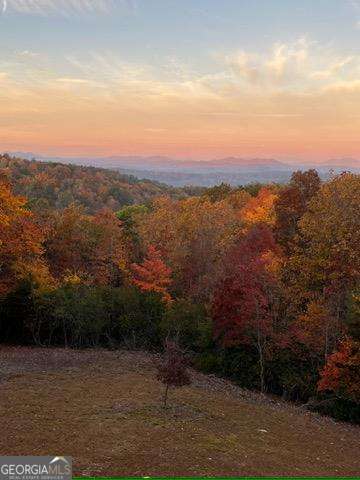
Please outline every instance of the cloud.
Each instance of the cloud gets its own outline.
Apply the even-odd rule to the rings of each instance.
[[[328,89],[333,84],[338,84],[342,82],[351,82],[359,77],[360,69],[360,56],[352,55],[341,55],[327,46],[323,46],[315,42],[311,42],[303,37],[292,43],[276,43],[266,52],[252,52],[242,50],[225,55],[222,60],[231,70],[234,76],[233,87],[240,84],[248,89],[304,92]]]
[[[40,56],[40,53],[35,52],[27,50],[23,50],[15,53],[20,57],[35,58]]]
[[[75,15],[109,14],[115,9],[121,9],[128,12],[133,12],[136,8],[135,0],[3,0],[3,11],[8,11],[26,15],[51,16],[57,16],[70,17]]]
[[[331,64],[324,70],[315,71],[311,74],[312,78],[319,79],[325,79],[330,78],[341,72],[345,66],[349,65],[354,59],[354,57],[352,56],[348,56]]]
[[[190,151],[235,154],[237,148],[242,152],[256,154],[260,139],[269,154],[280,152],[287,153],[316,149],[324,151],[341,152],[344,144],[349,145],[349,153],[354,152],[358,145],[359,118],[357,109],[360,99],[360,56],[346,52],[338,52],[326,45],[301,39],[291,43],[278,42],[266,49],[257,51],[240,49],[217,56],[205,69],[203,62],[199,67],[176,57],[165,57],[153,64],[127,61],[114,50],[89,52],[85,54],[75,53],[64,56],[4,54],[0,60],[1,83],[0,102],[4,118],[11,119],[15,128],[10,132],[0,126],[0,133],[7,142],[30,142],[55,145],[84,145],[113,150],[142,149],[148,153],[179,149],[186,154]],[[38,124],[47,125],[46,129],[31,127],[35,117]]]
[[[282,84],[299,75],[308,58],[310,44],[305,38],[301,38],[292,44],[276,43],[271,49],[269,54],[240,51],[225,56],[225,62],[239,78],[256,85],[262,86],[272,84]]]
[[[111,100],[117,99],[119,95],[127,96],[129,100],[146,98],[153,102],[168,98],[188,99],[199,98],[213,100],[230,99],[241,97],[245,94],[253,96],[280,95],[287,93],[306,94],[319,94],[326,91],[343,89],[347,91],[353,90],[360,73],[360,56],[342,54],[316,42],[303,38],[289,43],[277,42],[264,51],[237,50],[215,57],[215,62],[205,71],[187,63],[176,57],[165,57],[155,64],[128,62],[115,51],[91,51],[84,55],[74,54],[54,58],[27,50],[3,57],[0,61],[0,71],[7,72],[14,84],[32,91],[45,88],[68,90],[86,86],[86,95],[92,94]]]
[[[353,80],[343,81],[339,81],[331,84],[325,87],[323,91],[330,92],[349,93],[353,93],[357,92],[360,93],[360,80],[355,79]]]
[[[64,77],[66,78],[57,78],[56,81],[60,83],[65,83],[82,84],[88,84],[89,82],[89,80],[80,78],[68,78]]]

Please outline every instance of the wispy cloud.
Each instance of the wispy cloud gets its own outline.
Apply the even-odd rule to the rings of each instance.
[[[254,85],[262,86],[272,84],[282,84],[287,83],[292,79],[299,76],[308,58],[310,42],[303,38],[301,38],[292,44],[276,43],[268,54],[253,52],[247,52],[243,50],[229,54],[225,56],[225,62],[239,78]]]
[[[359,19],[360,15],[360,0],[348,0],[349,4],[352,6],[355,11]],[[358,19],[355,24],[356,28],[360,28],[360,20]]]
[[[14,52],[20,57],[31,58],[35,58],[40,56],[40,53],[31,51],[29,50],[21,50],[23,51]]]
[[[75,142],[107,148],[132,148],[139,144],[147,151],[181,147],[186,154],[190,145],[204,149],[212,149],[233,154],[229,148],[248,148],[249,154],[256,154],[260,137],[263,144],[273,153],[277,140],[287,152],[303,151],[306,137],[309,150],[315,145],[320,149],[342,149],[345,140],[352,144],[354,152],[358,145],[359,117],[356,109],[360,99],[360,57],[354,53],[335,51],[329,46],[303,39],[290,43],[277,42],[265,50],[235,50],[216,56],[209,68],[188,63],[180,58],[165,56],[152,65],[147,61],[131,62],[112,49],[51,56],[47,54],[34,55],[27,51],[10,52],[0,58],[0,102],[4,118],[12,120],[18,129],[0,128],[0,142],[22,141],[44,143],[49,142],[48,135],[54,145],[63,145]],[[31,127],[35,112],[39,123],[47,125],[47,129]],[[98,137],[93,133],[97,131],[102,132]]]
[[[295,91],[299,92],[318,91],[329,88],[333,84],[343,84],[350,82],[359,77],[360,69],[360,56],[352,55],[341,55],[327,46],[323,46],[315,42],[311,42],[305,38],[301,38],[293,43],[276,43],[266,52],[237,51],[224,55],[222,60],[232,71],[235,79],[248,88],[260,90]]]
[[[20,14],[46,16],[57,16],[70,17],[76,15],[109,14],[115,9],[122,9],[128,12],[133,12],[136,8],[135,0],[3,0],[3,12],[14,12]]]

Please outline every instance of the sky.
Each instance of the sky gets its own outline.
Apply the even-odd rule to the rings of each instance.
[[[0,0],[0,151],[23,151],[62,156],[145,155],[167,155],[171,157],[205,159],[231,156],[313,160],[344,157],[360,157],[360,0],[43,0]]]

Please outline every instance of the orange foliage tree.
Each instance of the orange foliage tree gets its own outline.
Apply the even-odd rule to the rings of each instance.
[[[163,260],[162,260],[160,252],[152,244],[148,248],[146,257],[142,264],[131,264],[132,276],[132,282],[142,290],[145,291],[156,292],[160,294],[165,302],[171,302],[171,297],[168,291],[168,289],[172,282],[171,275],[171,269],[167,267]]]
[[[331,391],[339,395],[360,403],[360,342],[347,338],[341,342],[338,351],[329,356],[326,364],[321,373],[321,377],[318,386],[318,391]]]
[[[163,197],[155,201],[150,212],[142,218],[138,228],[139,233],[145,245],[151,244],[161,251],[165,262],[172,269],[174,282],[173,289],[178,295],[182,295],[198,300],[208,300],[213,290],[222,261],[224,255],[237,237],[240,229],[240,223],[238,212],[225,200],[213,202],[206,198],[194,198],[178,201]]]
[[[274,192],[274,188],[264,187],[259,190],[258,196],[250,198],[245,206],[242,210],[242,216],[246,224],[250,226],[259,223],[264,223],[273,226],[275,223],[275,214],[274,205],[278,195]]]
[[[49,232],[46,242],[46,255],[53,275],[61,280],[74,273],[89,284],[102,285],[108,284],[116,285],[120,282],[122,274],[126,267],[126,251],[124,237],[120,221],[116,217],[114,213],[108,210],[103,210],[92,216],[85,214],[81,207],[73,205],[53,214],[49,221]]]
[[[0,178],[0,295],[4,295],[15,285],[16,281],[29,275],[43,274],[46,267],[42,261],[42,255],[43,251],[42,246],[43,235],[35,222],[32,213],[26,209],[26,199],[12,194],[10,186],[5,178]]]
[[[340,336],[345,330],[343,325],[333,316],[324,302],[325,301],[312,301],[308,304],[306,312],[298,317],[294,326],[294,337],[306,346],[312,354],[323,357],[325,362],[329,354],[337,344]]]

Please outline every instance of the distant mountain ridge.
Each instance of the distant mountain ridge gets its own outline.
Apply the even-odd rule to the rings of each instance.
[[[285,163],[275,159],[269,158],[253,158],[227,157],[219,159],[204,160],[182,159],[177,159],[165,156],[138,156],[134,155],[126,156],[84,157],[73,157],[47,156],[30,152],[7,152],[11,155],[29,160],[34,159],[44,161],[57,161],[63,163],[72,163],[96,166],[100,167],[105,165],[113,168],[124,167],[141,168],[146,167],[147,169],[156,167],[166,169],[181,168],[179,169],[190,168],[195,170],[209,168],[214,169],[224,167],[277,167],[290,166]]]
[[[189,185],[210,186],[223,182],[235,185],[257,182],[266,183],[270,182],[283,183],[288,181],[293,171],[313,168],[317,169],[322,178],[328,178],[332,171],[339,173],[344,170],[360,172],[360,160],[352,158],[341,158],[315,162],[306,161],[286,162],[271,158],[258,158],[226,157],[218,159],[205,160],[187,159],[179,159],[163,156],[139,156],[135,155],[123,156],[118,155],[102,157],[63,157],[38,155],[30,152],[11,152],[13,156],[29,159],[36,159],[43,162],[58,162],[68,164],[109,169],[115,170],[127,175],[132,175],[141,179],[147,179],[168,184],[175,187],[181,187]]]

